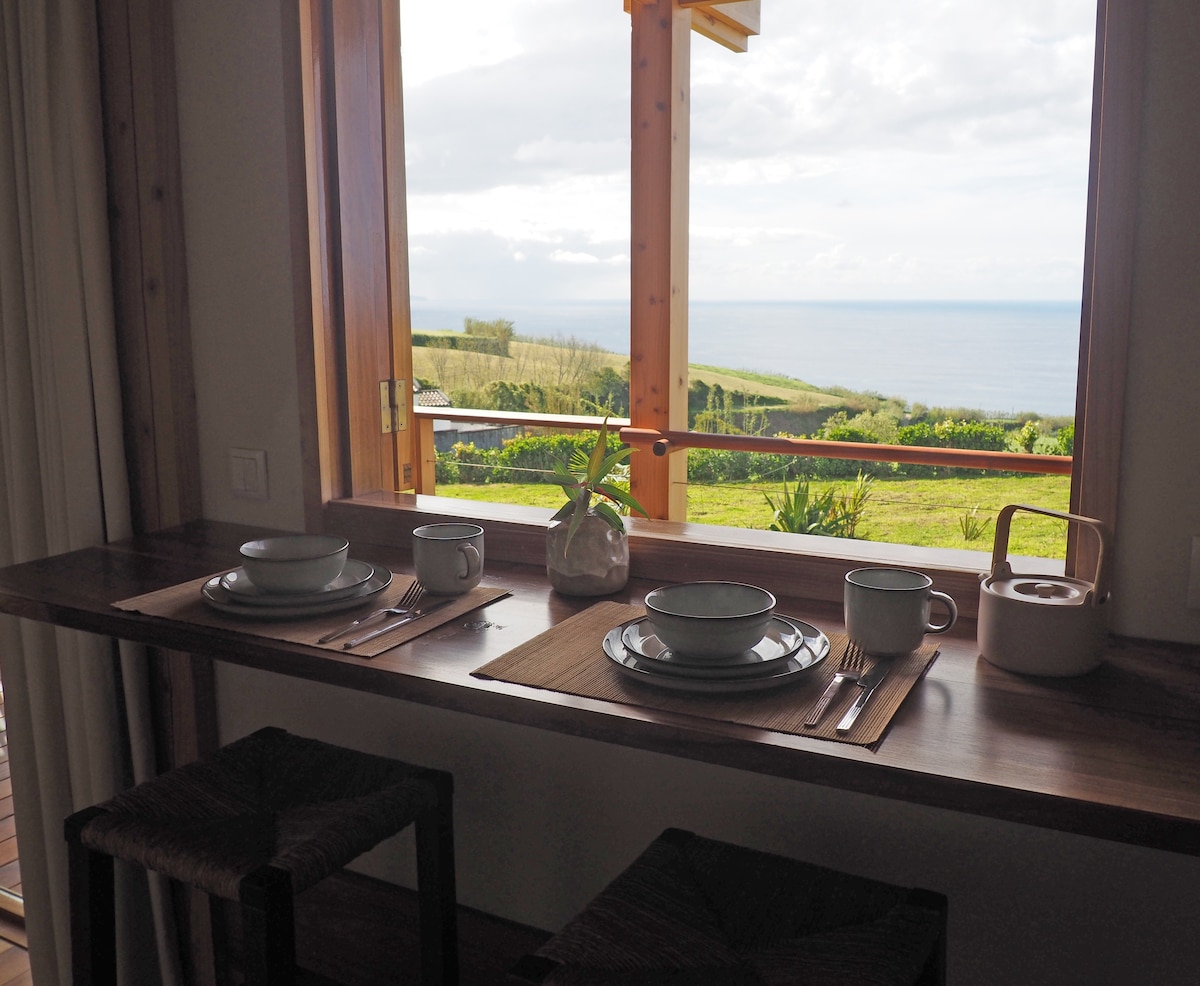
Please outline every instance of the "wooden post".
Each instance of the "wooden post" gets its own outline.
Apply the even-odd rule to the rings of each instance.
[[[691,10],[678,8],[673,0],[631,3],[632,36],[631,97],[631,361],[630,414],[633,427],[666,430],[687,430],[688,197]],[[653,518],[684,521],[686,514],[686,449],[660,457],[638,454],[631,458],[631,490]]]
[[[434,419],[426,417],[415,418],[419,467],[417,473],[416,493],[433,495],[436,491],[436,456]]]

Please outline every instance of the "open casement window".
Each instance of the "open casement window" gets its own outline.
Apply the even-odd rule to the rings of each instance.
[[[380,429],[380,381],[411,379],[398,0],[298,0],[305,116],[304,124],[314,324],[310,342],[300,338],[301,360],[311,351],[316,413],[303,425],[311,470],[307,493],[310,526],[334,526],[347,536],[391,540],[432,517],[472,516],[490,523],[502,535],[489,543],[489,557],[527,562],[541,557],[546,517],[527,509],[403,494],[429,450],[414,450],[410,386],[401,387],[402,408],[392,432]],[[1115,526],[1131,291],[1146,12],[1142,3],[1098,0],[1096,54],[1072,510]],[[972,617],[981,565],[954,552],[633,518],[630,525],[633,575],[659,579],[760,577],[765,565],[797,595],[839,601],[844,571],[867,563],[898,564],[929,569]],[[636,364],[631,384],[631,419],[639,425],[638,396],[653,400],[653,416],[641,426],[668,429],[686,415],[686,385],[679,387],[678,368],[686,363],[686,198],[678,195],[681,166],[671,153],[640,157],[635,146],[631,164],[631,197],[635,211],[630,351]],[[633,44],[632,71],[677,82],[686,78],[687,58],[679,17],[710,16],[721,0],[635,0],[631,17],[661,27],[656,43]],[[647,454],[631,462],[633,491],[658,517],[678,516],[666,506],[678,500],[679,471]],[[1067,572],[1082,578],[1094,577],[1093,539],[1068,544]],[[651,233],[639,239],[638,202],[657,201],[661,212]],[[653,283],[656,309],[639,313],[641,290],[647,276]],[[638,379],[638,364],[655,364],[657,377]],[[667,134],[687,133],[683,117]],[[631,116],[640,112],[636,91]],[[655,18],[650,8],[672,16]]]
[[[411,323],[409,298],[398,5],[395,0],[300,0],[299,23],[303,86],[313,326],[313,368],[317,389],[315,425],[323,499],[413,488],[415,452],[412,416]]]

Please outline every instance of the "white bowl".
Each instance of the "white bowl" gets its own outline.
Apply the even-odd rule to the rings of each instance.
[[[245,574],[254,585],[268,592],[287,593],[304,593],[317,591],[336,579],[342,572],[347,561],[349,542],[343,537],[319,535],[288,535],[249,541],[241,546],[240,553]]]
[[[673,651],[695,657],[720,658],[738,654],[754,646],[763,636],[773,616],[776,599],[769,591],[755,586],[733,582],[708,581],[675,584],[656,588],[645,596],[645,606],[659,638]]]

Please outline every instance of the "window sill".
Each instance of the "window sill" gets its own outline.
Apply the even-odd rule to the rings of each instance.
[[[962,618],[974,620],[977,614],[979,577],[991,567],[991,552],[932,548],[633,518],[629,520],[631,576],[658,581],[717,579],[756,582],[769,570],[773,587],[785,595],[840,604],[844,574],[853,568],[876,565],[919,569],[934,578],[936,586],[955,598]],[[424,495],[378,493],[327,502],[324,512],[324,526],[354,540],[407,547],[412,530],[425,523],[466,520],[482,524],[487,532],[487,556],[496,560],[535,565],[543,565],[545,533],[552,510]],[[1018,570],[1033,574],[1062,575],[1063,562],[1040,558],[1012,559]]]

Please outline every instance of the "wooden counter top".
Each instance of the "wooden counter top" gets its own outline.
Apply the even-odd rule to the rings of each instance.
[[[661,712],[472,678],[469,672],[592,603],[551,593],[540,566],[488,563],[484,583],[511,589],[511,595],[482,609],[476,621],[448,624],[368,661],[241,632],[220,630],[119,611],[111,603],[236,566],[236,545],[262,532],[228,524],[199,522],[169,531],[0,569],[0,612],[428,705],[729,767],[1165,850],[1200,856],[1200,648],[1114,639],[1100,669],[1079,679],[1024,678],[995,668],[978,656],[971,623],[942,640],[942,654],[900,709],[877,752],[850,745],[757,730],[691,715]],[[830,630],[842,630],[835,608],[788,597],[769,585],[780,597],[780,610]],[[408,559],[400,550],[355,544],[351,555],[407,571]],[[617,599],[637,602],[650,585],[633,582]]]

